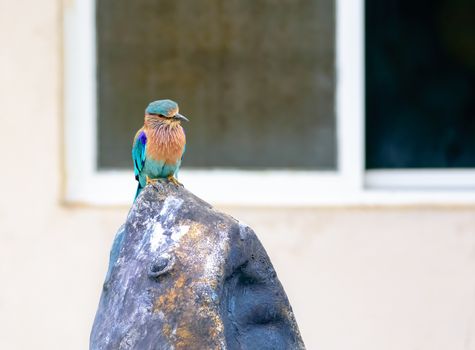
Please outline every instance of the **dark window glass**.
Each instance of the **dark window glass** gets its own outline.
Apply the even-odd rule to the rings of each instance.
[[[471,0],[366,0],[366,168],[446,168],[475,167],[475,2]]]
[[[334,105],[335,75],[335,37],[334,0],[328,0],[133,0],[97,0],[98,104],[99,123],[98,128],[98,164],[100,168],[131,168],[130,150],[133,136],[143,121],[143,111],[148,102],[155,99],[170,98],[178,101],[182,113],[190,118],[191,122],[186,124],[187,144],[184,167],[297,168],[335,169],[337,160]]]

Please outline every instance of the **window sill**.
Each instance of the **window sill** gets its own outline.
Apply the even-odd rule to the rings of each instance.
[[[383,171],[368,171],[365,176],[365,187],[357,188],[336,172],[290,171],[250,171],[228,170],[185,170],[180,171],[180,180],[187,188],[198,196],[214,205],[225,206],[285,206],[290,207],[309,206],[426,205],[448,206],[446,205],[475,205],[475,171]],[[68,184],[66,199],[68,203],[78,203],[103,206],[118,205],[131,205],[137,184],[131,171],[101,171],[82,178],[73,184]]]

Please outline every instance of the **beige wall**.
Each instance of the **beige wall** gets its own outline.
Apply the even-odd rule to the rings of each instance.
[[[397,349],[475,349],[475,208],[390,208],[323,209],[314,208],[298,209],[226,208],[228,212],[251,225],[264,242],[291,300],[308,349],[362,349],[366,350]],[[56,0],[0,0],[0,144],[2,151],[0,181],[0,349],[86,349],[106,267],[108,251],[115,231],[125,218],[127,208],[106,209],[64,206],[60,204],[62,176],[61,54],[61,8]]]

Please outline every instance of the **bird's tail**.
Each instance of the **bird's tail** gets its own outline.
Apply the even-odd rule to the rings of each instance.
[[[139,182],[138,185],[136,193],[134,198],[134,202],[136,200],[140,193],[143,188]]]

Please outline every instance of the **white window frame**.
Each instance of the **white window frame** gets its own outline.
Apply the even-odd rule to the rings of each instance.
[[[180,170],[180,179],[186,187],[211,203],[219,205],[255,205],[278,206],[389,204],[475,204],[475,170],[387,170],[365,171],[364,159],[364,0],[336,0],[336,106],[338,171],[314,171],[280,170],[256,171],[213,169],[190,170],[186,169]],[[64,11],[64,86],[66,198],[68,202],[98,205],[130,205],[136,188],[132,167],[130,171],[98,171],[96,163],[97,158],[96,63],[95,0],[80,0],[66,3]],[[131,139],[135,131],[131,129]]]

